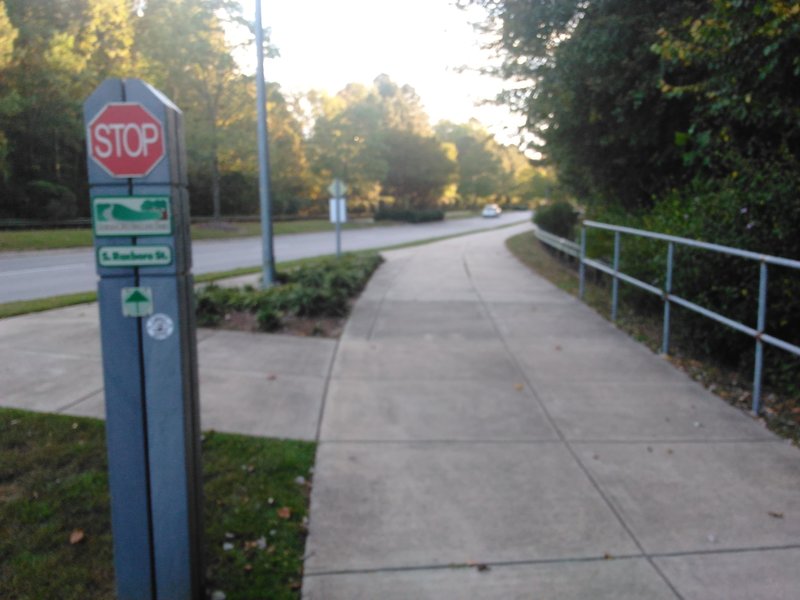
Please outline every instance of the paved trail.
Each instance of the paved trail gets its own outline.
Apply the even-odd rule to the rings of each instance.
[[[507,229],[391,253],[358,303],[337,350],[325,400],[312,503],[303,596],[308,599],[560,599],[796,599],[800,579],[800,452],[706,391],[574,299],[527,271],[504,248]]]

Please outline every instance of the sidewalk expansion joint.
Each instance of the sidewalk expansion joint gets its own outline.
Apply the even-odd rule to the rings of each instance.
[[[610,562],[625,560],[651,560],[716,555],[744,554],[755,552],[764,552],[800,549],[800,544],[789,545],[727,548],[712,550],[701,550],[673,552],[609,555],[546,558],[538,559],[460,563],[453,563],[437,565],[392,566],[356,569],[341,569],[317,571],[307,571],[303,574],[307,577],[315,577],[406,572],[452,570],[465,570],[478,567],[504,567],[572,564],[606,562]]]
[[[60,414],[69,409],[74,407],[103,391],[104,387],[100,387],[100,388],[88,393],[77,399],[61,407],[56,410],[56,414]]]
[[[677,438],[669,439],[659,439],[655,438],[649,439],[624,440],[602,439],[584,439],[570,438],[566,441],[571,444],[614,445],[673,445],[684,444],[688,445],[725,444],[769,444],[786,445],[788,441],[780,439],[761,438],[737,438],[719,439],[715,438],[703,439],[681,439]]]
[[[414,444],[427,445],[559,445],[563,443],[559,440],[555,439],[525,440],[490,440],[448,439],[409,439],[387,440],[355,439],[318,439],[319,444],[350,444],[373,445],[410,445]]]
[[[333,373],[334,366],[341,342],[341,338],[336,340],[333,352],[332,352],[325,379],[322,394],[316,427],[315,437],[315,441],[319,442],[320,440],[323,419]]]

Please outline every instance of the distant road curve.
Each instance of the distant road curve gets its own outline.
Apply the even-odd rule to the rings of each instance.
[[[95,255],[91,248],[28,252],[0,252],[0,303],[40,298],[96,290]],[[531,214],[527,212],[510,212],[493,219],[485,219],[478,217],[415,225],[400,225],[343,231],[342,246],[344,252],[373,248],[378,248],[529,221]],[[193,242],[193,273],[199,274],[261,265],[261,239],[257,237]],[[332,226],[330,232],[282,235],[275,237],[275,257],[278,262],[335,253],[335,238]]]

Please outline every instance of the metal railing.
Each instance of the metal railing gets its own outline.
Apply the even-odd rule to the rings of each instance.
[[[662,298],[664,302],[662,352],[666,355],[669,351],[670,315],[672,303],[680,306],[718,322],[755,339],[755,355],[752,412],[758,415],[760,407],[763,366],[763,352],[765,343],[800,357],[800,347],[765,333],[767,304],[768,264],[800,270],[800,261],[752,252],[730,247],[632,228],[601,223],[587,220],[582,223],[579,248],[579,297],[583,299],[585,289],[586,265],[612,276],[611,319],[616,321],[619,293],[619,281],[624,282]],[[756,261],[760,266],[758,305],[755,328],[733,320],[672,293],[674,249],[677,244]],[[664,288],[659,288],[619,271],[622,234],[663,241],[667,243]],[[586,257],[586,228],[609,231],[614,233],[613,263],[609,265]],[[565,249],[574,243],[563,240]],[[536,235],[542,240],[540,230]]]
[[[573,257],[577,259],[580,257],[580,247],[577,243],[555,235],[548,232],[535,225],[534,226],[534,234],[540,241],[553,248],[565,254]]]

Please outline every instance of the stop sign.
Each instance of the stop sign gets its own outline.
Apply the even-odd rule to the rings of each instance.
[[[105,105],[88,125],[88,144],[90,157],[113,177],[124,178],[136,178],[146,176],[165,155],[164,131],[161,122],[156,118],[141,104],[128,102],[113,102]]]

